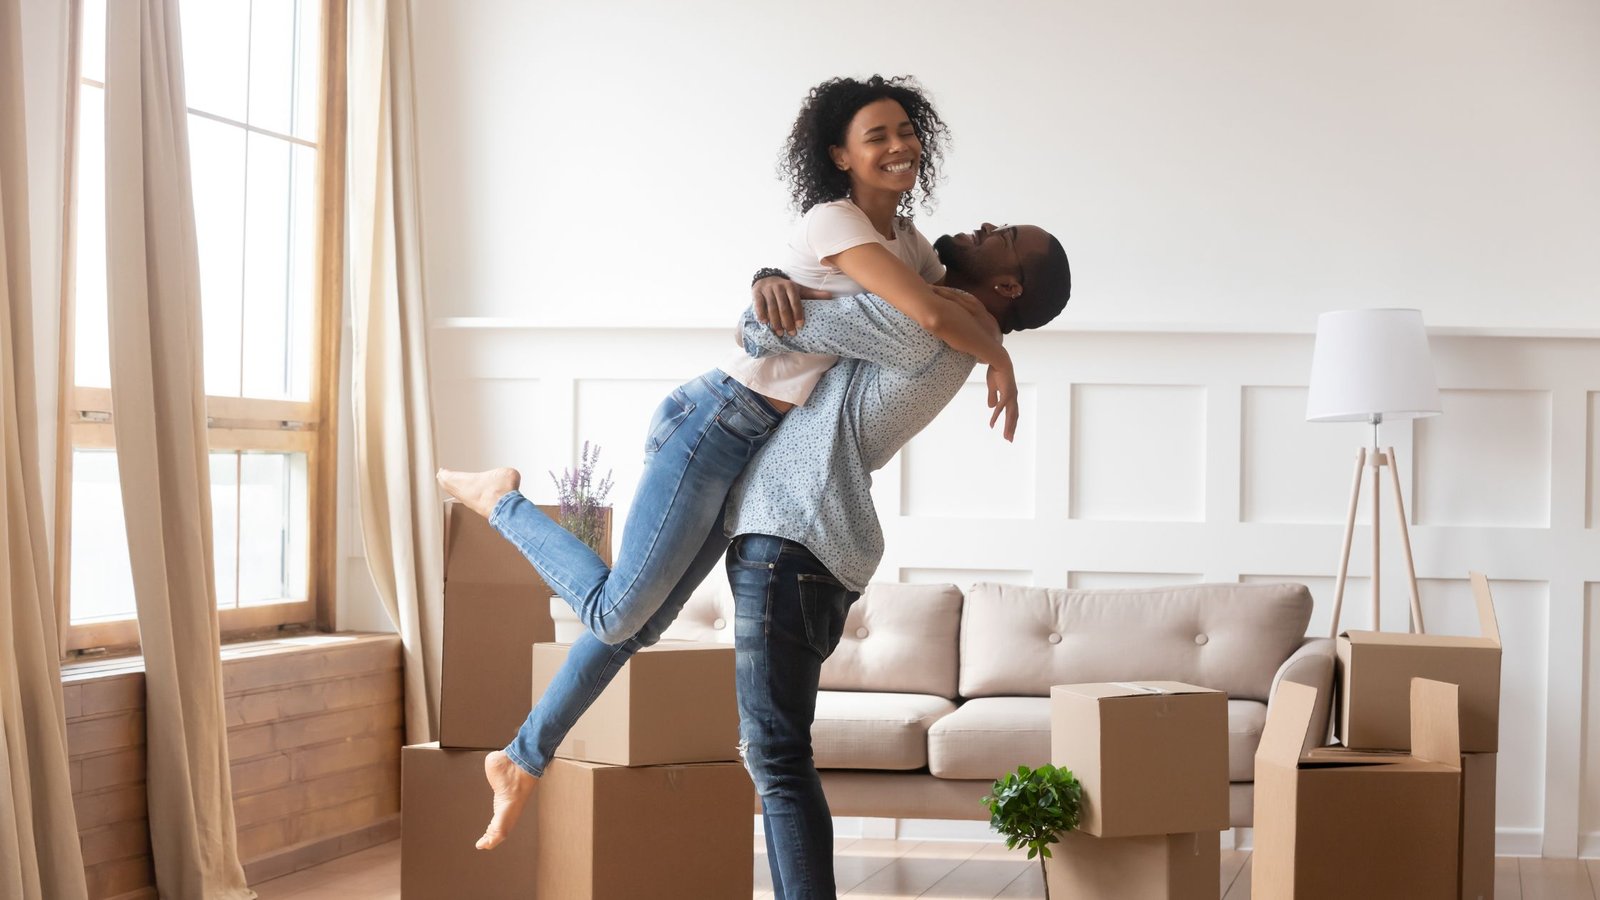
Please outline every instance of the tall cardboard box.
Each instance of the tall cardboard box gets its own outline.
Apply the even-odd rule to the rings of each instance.
[[[1051,689],[1051,763],[1071,769],[1083,787],[1083,806],[1077,830],[1102,838],[1218,831],[1229,827],[1227,697],[1221,692],[1176,682],[1058,685]]]
[[[1461,759],[1462,778],[1459,853],[1459,895],[1462,900],[1493,900],[1495,876],[1495,814],[1497,754],[1462,754]],[[1304,755],[1308,759],[1350,759],[1351,751],[1341,747],[1315,748]],[[1370,755],[1406,759],[1409,755],[1400,751],[1362,751],[1363,755]]]
[[[753,881],[752,820],[755,793],[746,770],[738,762],[644,767],[622,767],[559,759],[552,761],[540,783],[537,801],[540,840],[537,850],[538,896],[563,900],[713,900],[750,896]]]
[[[1456,686],[1417,678],[1409,686],[1413,749],[1408,754],[1366,753],[1333,747],[1302,754],[1312,718],[1317,689],[1287,681],[1279,685],[1256,756],[1252,897],[1269,900],[1457,900],[1460,889],[1462,778]]]
[[[569,732],[556,751],[556,757],[623,766],[642,766],[738,760],[739,722],[736,696],[734,648],[726,644],[679,641],[662,641],[635,654]],[[571,644],[543,643],[532,648],[532,695],[536,703],[565,661]]]
[[[1185,834],[1114,838],[1098,838],[1074,831],[1062,835],[1059,843],[1051,846],[1052,857],[1044,863],[1051,900],[1218,900],[1220,893],[1220,832],[1214,831]]]
[[[433,743],[404,747],[402,753],[402,829],[401,900],[456,900],[467,897],[477,900],[523,900],[535,897],[539,821],[532,808],[528,808],[505,843],[489,852],[474,848],[492,814],[492,792],[484,777],[483,762],[488,750],[444,749]]]
[[[1347,631],[1339,635],[1337,646],[1340,674],[1340,695],[1337,734],[1344,746],[1365,750],[1410,750],[1410,719],[1407,706],[1410,679],[1420,677],[1460,686],[1461,749],[1469,753],[1497,753],[1502,647],[1488,580],[1479,572],[1470,575],[1479,615],[1481,634],[1477,637],[1362,631]]]
[[[500,749],[509,743],[531,709],[525,688],[533,644],[554,639],[554,624],[548,608],[552,591],[520,552],[485,520],[459,502],[446,503],[444,607],[439,738],[443,747]],[[539,507],[549,515],[559,514],[558,507]],[[609,548],[609,531],[604,545]]]
[[[1497,758],[1496,754],[1464,754],[1462,758],[1462,808],[1460,838],[1460,900],[1493,900],[1495,876],[1495,815]]]

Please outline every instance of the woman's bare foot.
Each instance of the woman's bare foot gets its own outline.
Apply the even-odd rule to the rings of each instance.
[[[488,518],[500,498],[520,486],[520,472],[511,468],[500,468],[479,472],[461,472],[440,468],[436,474],[436,479],[445,491],[483,517]]]
[[[475,843],[478,850],[489,850],[499,845],[509,836],[537,783],[537,779],[518,766],[502,751],[494,751],[486,755],[484,765],[486,778],[493,791],[493,809],[491,821],[482,837]]]

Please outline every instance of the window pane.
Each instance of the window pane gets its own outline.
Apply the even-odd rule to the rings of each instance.
[[[211,499],[213,526],[214,580],[218,609],[228,609],[238,606],[239,508],[239,454],[234,452],[211,452],[210,457]]]
[[[317,139],[317,105],[319,100],[321,4],[315,0],[280,0],[253,4],[250,39],[250,124],[313,141]]]
[[[79,88],[77,133],[76,198],[74,233],[75,240],[73,365],[75,383],[81,387],[110,387],[106,266],[104,122],[104,92],[100,88],[84,86]]]
[[[246,132],[240,128],[192,115],[188,119],[191,156],[191,168],[200,269],[206,393],[234,397],[240,395],[241,293],[244,246]]]
[[[136,611],[116,455],[114,451],[74,449],[72,462],[70,622],[74,623],[133,618]]]
[[[306,580],[308,513],[306,498],[307,478],[306,453],[241,453],[240,484],[239,600],[241,605],[305,599],[308,594]]]
[[[243,122],[247,120],[250,11],[250,0],[182,0],[180,7],[186,98],[190,109],[199,110]]]
[[[242,348],[243,396],[309,400],[311,327],[314,296],[314,257],[317,220],[314,206],[316,151],[272,137],[250,134],[249,149],[243,330],[249,337]]]
[[[103,83],[105,78],[106,0],[82,0],[82,24],[80,48],[82,77]]]

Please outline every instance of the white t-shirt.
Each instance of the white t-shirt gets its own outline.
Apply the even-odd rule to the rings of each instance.
[[[796,283],[840,297],[864,292],[864,288],[838,268],[822,261],[854,247],[873,242],[883,245],[930,284],[939,280],[946,272],[931,244],[908,218],[895,218],[892,241],[879,234],[863,211],[848,199],[816,205],[798,221],[786,249],[782,268]],[[798,405],[804,404],[821,375],[838,360],[832,355],[788,353],[754,359],[741,350],[721,365],[722,370],[757,393]]]

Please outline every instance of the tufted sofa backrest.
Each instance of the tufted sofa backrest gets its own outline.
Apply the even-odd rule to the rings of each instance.
[[[954,585],[920,585],[873,583],[852,606],[839,645],[823,666],[820,687],[825,690],[915,693],[957,699],[958,645],[963,595]]]
[[[961,627],[959,692],[965,698],[996,696],[1048,696],[1053,684],[1151,680],[1175,680],[1224,691],[1232,698],[1267,701],[1278,666],[1300,646],[1312,611],[1312,599],[1306,587],[1298,584],[1214,584],[1110,590],[1065,590],[984,583],[974,585],[965,598]]]

